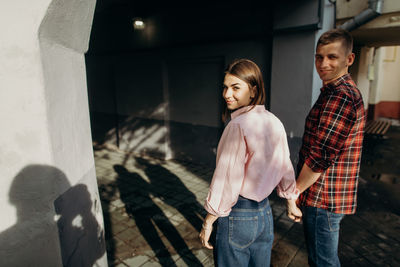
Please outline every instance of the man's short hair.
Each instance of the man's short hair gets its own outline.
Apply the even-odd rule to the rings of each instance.
[[[336,28],[338,29],[333,29],[326,32],[321,35],[317,43],[316,47],[317,49],[319,45],[325,45],[338,41],[342,41],[342,44],[345,49],[346,53],[346,54],[350,54],[352,52],[353,48],[353,39],[351,35],[348,31],[342,29]]]

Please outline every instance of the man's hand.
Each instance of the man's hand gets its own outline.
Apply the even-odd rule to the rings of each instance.
[[[289,218],[296,222],[300,222],[301,220],[302,214],[301,210],[297,207],[296,202],[296,200],[287,200],[287,214]]]
[[[209,249],[213,249],[213,247],[211,244],[210,246],[209,239],[213,228],[211,223],[211,225],[203,224],[202,230],[201,231],[199,235],[199,237],[203,247],[205,247]]]

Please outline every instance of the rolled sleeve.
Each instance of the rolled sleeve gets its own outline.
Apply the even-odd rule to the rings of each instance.
[[[333,164],[340,153],[343,146],[347,139],[356,120],[355,111],[352,102],[348,95],[341,92],[330,95],[322,110],[315,138],[311,144],[310,153],[305,160],[305,164],[315,172],[323,172]]]
[[[220,217],[228,216],[233,206],[237,201],[244,178],[244,172],[246,156],[246,145],[243,132],[239,125],[230,123],[225,129],[218,146],[216,167],[213,176],[207,198],[205,202],[204,207],[209,213]]]
[[[296,182],[293,167],[292,168],[291,163],[290,161],[290,166],[288,166],[286,171],[282,177],[281,181],[280,182],[277,187],[277,191],[278,195],[282,198],[291,199],[297,199],[299,195],[299,191],[296,186]]]
[[[290,159],[290,152],[288,146],[287,138],[285,132],[283,132],[280,143],[275,149],[283,149],[282,158],[282,164],[281,168],[282,172],[282,177],[277,187],[277,192],[280,197],[288,199],[296,199],[299,195],[299,191],[296,187],[296,183],[293,165]]]

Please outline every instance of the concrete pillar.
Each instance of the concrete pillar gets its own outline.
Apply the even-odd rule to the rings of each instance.
[[[288,135],[288,141],[291,153],[291,159],[295,167],[298,159],[298,154],[301,144],[301,139],[304,129],[305,119],[308,113],[319,94],[322,83],[315,69],[314,64],[315,46],[320,35],[324,32],[334,27],[334,5],[327,0],[320,0],[318,1],[308,1],[306,3],[302,1],[290,1],[290,9],[287,1],[283,1],[276,5],[274,12],[274,32],[271,73],[271,80],[270,109],[282,122]]]
[[[91,141],[86,83],[84,54],[87,50],[95,4],[95,0],[39,0],[33,3],[27,0],[20,1],[1,1],[0,6],[0,31],[2,35],[0,45],[0,119],[3,126],[0,132],[0,210],[2,219],[0,221],[0,266],[91,266],[95,264],[99,266],[107,266],[105,249],[103,220],[97,187]]]
[[[275,31],[273,45],[271,79],[271,111],[280,118],[285,126],[287,132],[290,136],[299,137],[303,134],[305,119],[309,111],[319,94],[319,90],[322,84],[316,71],[314,65],[315,46],[320,35],[324,32],[334,27],[334,5],[327,0],[310,1],[306,4],[302,2],[297,4],[289,9],[282,3],[282,12],[286,16],[280,16],[276,13],[275,24]]]

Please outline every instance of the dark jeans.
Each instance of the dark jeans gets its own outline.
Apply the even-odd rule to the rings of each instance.
[[[216,253],[217,257],[216,262],[218,267],[265,266],[270,266],[271,251],[274,237],[273,234],[273,218],[271,209],[267,198],[260,202],[253,201],[240,196],[228,217],[219,217],[216,239]]]
[[[340,262],[338,256],[338,251],[339,235],[340,223],[344,215],[333,213],[323,209],[312,207],[303,207],[303,223],[307,249],[308,253],[309,266],[340,266]]]

